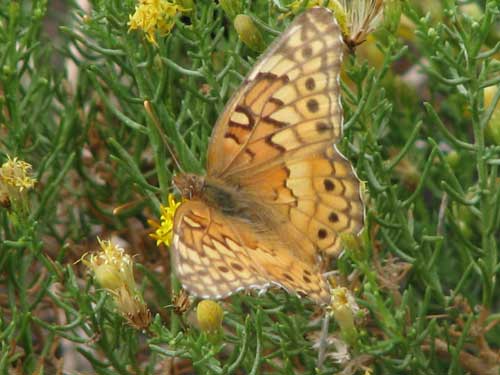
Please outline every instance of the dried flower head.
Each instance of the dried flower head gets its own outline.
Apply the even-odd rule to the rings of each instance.
[[[328,335],[324,343],[323,344],[322,339],[317,332],[313,332],[313,333],[307,336],[313,341],[313,348],[317,349],[319,350],[322,345],[326,345],[326,356],[331,359],[336,363],[345,364],[351,359],[351,355],[349,351],[349,346],[346,342],[334,335]]]
[[[176,211],[182,202],[183,201],[176,201],[173,194],[169,194],[168,199],[168,206],[161,205],[160,208],[161,213],[160,224],[152,220],[147,221],[151,225],[149,226],[155,227],[155,232],[149,235],[154,239],[155,239],[158,247],[162,243],[167,246],[171,246],[172,239],[173,223]]]
[[[1,187],[0,188],[0,206],[7,209],[11,207],[11,202],[9,197],[7,193],[3,191]]]
[[[358,45],[364,42],[369,34],[373,32],[378,26],[382,20],[383,16],[383,0],[328,0],[325,4],[325,0],[309,0],[305,6],[307,8],[319,6],[324,6],[333,12],[342,32],[344,40],[350,50],[352,50]],[[296,0],[289,5],[293,13],[304,8],[304,0]]]
[[[190,309],[191,305],[191,300],[190,302],[189,296],[185,290],[186,289],[181,289],[178,294],[174,295],[172,301],[173,308],[174,312],[178,315],[182,315],[183,314]]]
[[[125,288],[121,286],[114,294],[114,299],[118,309],[129,325],[136,329],[146,329],[150,324],[152,319],[150,310],[144,302],[140,293],[132,294]]]
[[[174,26],[175,22],[175,16],[183,10],[180,6],[171,2],[164,0],[140,0],[138,5],[135,9],[135,13],[131,15],[128,23],[129,31],[141,29],[146,35],[146,39],[152,44],[157,45],[156,36],[157,34],[162,37],[168,35]]]
[[[135,282],[133,270],[134,265],[132,257],[125,253],[124,249],[110,241],[97,239],[102,251],[91,254],[86,254],[82,257],[82,261],[88,268],[92,270],[98,283],[112,295],[119,311],[131,326],[138,329],[146,328],[149,324],[151,320],[151,315]]]
[[[365,41],[369,34],[376,30],[383,18],[384,5],[383,0],[342,0],[342,5],[346,15],[347,21],[347,30],[342,30],[344,39],[349,49],[352,50],[357,46]]]

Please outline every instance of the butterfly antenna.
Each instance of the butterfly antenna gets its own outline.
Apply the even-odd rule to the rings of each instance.
[[[174,163],[179,171],[185,173],[181,165],[167,139],[160,124],[159,120],[152,110],[151,104],[148,100],[144,100],[144,107],[147,113],[153,122],[159,133],[162,139],[162,140],[171,156]]]
[[[112,210],[114,216],[120,215],[125,211],[131,209],[132,209],[137,205],[145,201],[147,197],[140,197],[138,198],[133,200],[116,207]],[[169,186],[167,190],[168,192],[169,193],[173,192],[176,188],[172,185],[170,186]],[[160,195],[162,193],[156,193],[156,195]]]
[[[147,199],[144,197],[140,197],[138,198],[133,200],[129,202],[123,204],[114,208],[112,212],[116,216],[122,214],[124,210],[125,211],[133,208]]]

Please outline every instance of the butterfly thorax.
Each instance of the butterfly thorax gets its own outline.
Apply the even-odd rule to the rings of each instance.
[[[229,187],[221,181],[216,180],[218,179],[192,174],[181,174],[174,177],[174,184],[181,194],[183,198],[191,200],[195,199],[200,200],[207,204],[210,207],[218,209],[229,215],[236,215],[237,205],[235,197],[236,189]]]
[[[226,182],[211,176],[201,176],[193,174],[181,174],[174,177],[173,182],[176,187],[180,192],[183,198],[191,200],[201,200],[208,206],[221,212],[226,215],[252,224],[261,227],[266,220],[265,209],[262,207],[236,186],[231,185]]]

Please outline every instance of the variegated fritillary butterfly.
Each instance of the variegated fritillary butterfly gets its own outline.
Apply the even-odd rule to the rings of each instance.
[[[257,63],[233,97],[216,123],[208,149],[207,175],[203,177],[190,174],[174,176],[174,184],[187,200],[177,210],[174,221],[173,254],[174,267],[184,287],[192,294],[205,298],[221,298],[243,289],[264,289],[271,285],[277,285],[321,303],[330,303],[330,288],[322,274],[321,257],[335,255],[340,251],[340,233],[358,233],[362,226],[364,209],[360,195],[359,182],[349,161],[344,158],[335,145],[342,133],[342,115],[339,80],[343,44],[339,28],[331,12],[322,8],[312,8],[298,17]]]

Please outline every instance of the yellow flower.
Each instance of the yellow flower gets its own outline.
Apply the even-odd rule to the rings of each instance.
[[[163,37],[169,34],[175,23],[175,16],[183,10],[180,6],[165,0],[139,0],[139,4],[135,9],[135,13],[131,15],[128,23],[129,31],[134,30],[142,29],[146,35],[146,39],[152,44],[157,45],[156,36],[157,33]]]
[[[93,271],[97,282],[111,294],[117,306],[118,310],[131,326],[138,329],[146,328],[149,324],[151,320],[151,315],[147,306],[143,300],[142,296],[136,285],[134,277],[133,268],[134,264],[131,256],[125,253],[124,249],[109,241],[97,239],[102,251],[88,255],[86,253],[81,260],[86,266]]]
[[[32,189],[37,180],[31,177],[31,170],[32,166],[28,163],[23,161],[16,158],[12,159],[8,155],[8,159],[0,168],[0,185],[7,189],[12,188],[16,189],[20,194],[25,189]]]
[[[354,314],[358,312],[359,308],[354,299],[354,298],[348,289],[344,287],[338,287],[333,289],[332,290],[332,302],[331,307],[333,315],[341,330],[344,339],[348,342],[353,342],[357,335],[357,331],[354,322]]]
[[[0,205],[5,208],[9,208],[12,206],[13,211],[17,211],[20,212],[28,208],[27,196],[26,191],[34,187],[37,180],[31,177],[31,165],[28,163],[16,158],[11,159],[8,155],[7,160],[0,168]]]
[[[161,223],[159,224],[152,220],[149,220],[148,223],[152,226],[157,227],[154,233],[149,236],[156,240],[157,246],[163,243],[167,246],[170,246],[172,241],[173,221],[174,221],[175,213],[182,201],[177,202],[175,199],[173,194],[169,194],[168,199],[168,206],[166,207],[162,205],[160,206],[161,216]]]
[[[220,305],[216,302],[211,300],[204,300],[197,304],[197,318],[200,329],[208,333],[215,333],[220,330],[222,325],[223,315],[223,310]]]
[[[133,261],[131,256],[125,253],[124,249],[108,240],[100,240],[98,237],[98,242],[101,248],[101,252],[91,254],[87,257],[86,253],[82,258],[82,262],[93,271],[99,284],[110,291],[115,291],[124,285],[129,291],[134,291],[136,288],[133,271]]]

